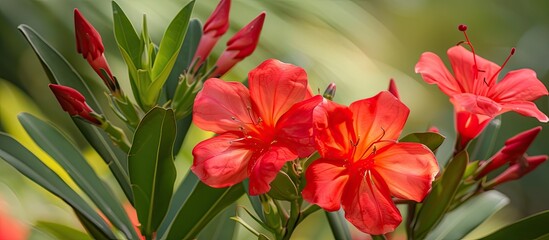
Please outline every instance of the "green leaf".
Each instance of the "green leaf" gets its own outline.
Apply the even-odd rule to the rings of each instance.
[[[119,228],[128,238],[137,238],[137,234],[132,226],[132,224],[119,201],[115,197],[111,190],[105,186],[103,182],[97,175],[77,148],[65,138],[66,137],[54,127],[47,123],[27,113],[23,113],[18,116],[19,121],[34,141],[58,163],[63,167],[75,182],[87,195],[105,215],[115,227]]]
[[[235,231],[236,223],[235,221],[230,219],[231,217],[235,216],[236,208],[236,203],[233,203],[222,212],[209,222],[205,227],[200,233],[197,238],[200,239],[234,239],[234,235]]]
[[[325,211],[326,216],[327,218],[334,237],[336,239],[348,240],[352,239],[351,236],[347,222],[343,215],[343,213],[340,209],[340,211],[330,212]]]
[[[60,198],[72,207],[79,214],[104,235],[111,239],[115,238],[113,233],[103,219],[99,216],[97,212],[93,209],[72,189],[54,172],[49,168],[34,155],[18,142],[10,136],[4,133],[0,132],[0,157],[30,179]]]
[[[547,227],[549,222],[549,210],[547,210],[542,212],[529,216],[509,225],[502,228],[480,239],[488,240],[511,239],[535,239],[545,237],[549,232],[549,228]]]
[[[82,225],[86,230],[91,237],[96,240],[104,240],[115,239],[106,235],[92,223],[90,221],[77,211],[75,211],[75,214]]]
[[[135,206],[141,227],[141,231],[144,236],[150,236],[156,231],[167,211],[172,195],[176,173],[173,155],[173,145],[175,137],[175,117],[172,110],[155,107],[145,115],[136,130],[128,158],[130,179],[134,194]]]
[[[281,200],[291,201],[297,199],[298,195],[298,191],[296,186],[292,180],[286,172],[280,171],[279,172],[271,183],[271,190],[267,194],[274,199]]]
[[[194,4],[194,0],[188,4],[177,14],[168,27],[162,38],[151,72],[151,76],[152,82],[148,89],[140,89],[143,91],[148,90],[147,99],[143,99],[146,106],[151,106],[155,104],[163,86],[167,79],[176,61],[186,34],[187,28]]]
[[[261,201],[258,195],[255,195],[253,196],[249,194],[249,179],[245,179],[243,182],[243,185],[247,196],[255,212],[261,221],[265,223],[266,219],[263,212],[263,209]]]
[[[421,133],[413,133],[409,134],[401,139],[400,138],[400,142],[412,142],[421,143],[428,147],[430,150],[434,152],[441,145],[445,139],[445,137],[437,133],[431,132],[425,132]]]
[[[504,195],[497,191],[488,191],[472,198],[464,203],[456,209],[448,213],[437,226],[427,235],[426,239],[438,240],[451,239],[463,239],[466,235],[477,227],[489,217],[509,203],[509,199]]]
[[[55,236],[59,239],[63,239],[84,240],[93,240],[90,236],[85,233],[71,227],[57,223],[44,221],[37,221],[34,227],[40,229],[49,233],[54,236]]]
[[[234,202],[244,194],[244,189],[241,183],[227,188],[212,188],[199,181],[194,173],[189,172],[175,194],[170,207],[176,214],[175,216],[169,215],[166,217],[164,225],[167,229],[158,232],[159,239],[194,239],[200,232],[215,216]]]
[[[189,23],[186,35],[176,61],[166,82],[164,86],[165,91],[167,95],[167,99],[173,99],[174,93],[179,81],[179,77],[184,71],[188,69],[195,54],[197,47],[202,35],[202,27],[200,21],[196,19],[192,19]]]
[[[95,112],[99,113],[103,112],[98,102],[87,85],[80,76],[68,62],[39,35],[31,28],[25,25],[20,25],[19,29],[30,44],[41,62],[51,82],[72,87],[84,95],[88,104]],[[91,125],[80,120],[74,119],[76,125],[90,144],[98,153],[109,167],[114,175],[129,201],[133,202],[131,190],[127,173],[127,161],[125,153],[115,146],[110,139],[108,135]]]
[[[418,213],[413,229],[414,239],[423,239],[433,227],[435,227],[442,218],[450,206],[458,188],[460,185],[468,163],[468,155],[466,151],[461,151],[451,160],[443,173],[441,178],[434,182],[432,189],[421,205],[421,208]]]
[[[112,4],[114,33],[117,44],[122,56],[126,63],[130,77],[130,80],[132,91],[138,105],[142,107],[143,105],[140,97],[139,90],[135,82],[137,78],[137,70],[141,68],[141,59],[144,47],[143,42],[140,38],[131,22],[117,3],[113,0]]]

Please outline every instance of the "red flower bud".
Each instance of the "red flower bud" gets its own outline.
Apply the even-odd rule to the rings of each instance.
[[[210,77],[215,77],[220,76],[224,74],[236,64],[246,57],[252,54],[257,46],[259,38],[263,25],[265,17],[265,12],[262,12],[252,21],[233,36],[227,43],[227,47],[221,55],[215,64],[217,67]]]
[[[75,31],[77,48],[77,52],[83,56],[94,70],[102,79],[111,92],[118,93],[119,89],[119,86],[112,74],[104,54],[104,48],[100,34],[97,31],[82,15],[76,7],[74,11]]]
[[[436,133],[440,133],[440,129],[439,131],[438,127],[434,126],[430,126],[432,127],[429,127],[427,131],[429,132]]]
[[[229,26],[229,14],[231,2],[230,0],[221,0],[204,25],[203,30],[203,34],[201,38],[192,62],[199,61],[195,63],[195,71],[201,65],[210,54],[211,51],[221,36],[228,30]]]
[[[506,182],[518,179],[531,172],[548,159],[548,155],[539,155],[537,156],[526,156],[523,158],[524,162],[512,164],[510,167],[498,176],[488,183],[486,188],[489,189]]]
[[[85,97],[75,89],[65,86],[58,85],[54,84],[49,84],[50,89],[51,89],[64,111],[68,112],[72,116],[79,116],[93,124],[97,125],[101,125],[101,122],[90,114],[90,113],[94,112],[85,101]]]
[[[483,162],[480,168],[478,173],[475,178],[479,179],[485,176],[489,173],[509,162],[512,165],[517,163],[525,155],[526,151],[532,143],[541,130],[539,126],[520,133],[513,137],[508,139],[505,143],[504,147],[501,149],[488,160]]]
[[[397,87],[396,88],[396,84],[393,78],[391,78],[390,81],[388,89],[388,91],[394,95],[397,99],[401,99],[400,98]]]

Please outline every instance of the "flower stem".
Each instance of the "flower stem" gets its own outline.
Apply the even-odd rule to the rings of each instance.
[[[110,121],[103,121],[101,126],[100,126],[109,136],[114,143],[122,150],[126,153],[128,153],[130,149],[130,145],[128,140],[124,132],[119,128],[111,124]]]
[[[301,214],[300,208],[301,208],[302,199],[297,199],[292,201],[291,200],[290,212],[290,216],[287,222],[286,223],[286,227],[285,232],[282,238],[284,240],[289,240],[292,234],[300,220]]]

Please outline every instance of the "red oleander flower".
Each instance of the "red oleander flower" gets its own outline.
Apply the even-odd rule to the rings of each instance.
[[[210,139],[200,142],[193,150],[194,161],[191,170],[206,184],[213,187],[220,188],[234,185],[249,177],[249,191],[252,196],[269,192],[270,184],[284,164],[297,158],[309,156],[314,150],[312,134],[312,109],[322,100],[321,96],[312,97],[308,86],[306,73],[302,68],[272,59],[264,62],[249,73],[249,90],[240,82],[226,82],[220,79],[213,78],[205,81],[202,91],[198,93],[194,103],[193,114],[193,122],[201,129],[214,132],[218,135]]]
[[[10,208],[7,203],[0,199],[0,240],[22,240],[29,239],[30,232],[30,228],[25,225],[19,221],[9,214],[9,210]]]
[[[104,48],[100,34],[97,31],[83,16],[76,7],[74,11],[75,33],[76,37],[77,51],[87,60],[89,64],[102,79],[111,92],[117,94],[120,88],[115,78],[113,77],[106,59],[104,55]],[[105,71],[106,75],[100,70]]]
[[[227,43],[227,47],[222,53],[218,59],[215,65],[217,67],[213,73],[210,76],[216,77],[221,76],[231,69],[234,65],[253,53],[253,52],[257,46],[265,18],[265,12],[261,12],[254,20],[244,27],[231,38]]]
[[[515,50],[513,48],[510,55],[501,67],[476,55],[474,49],[465,32],[467,28],[464,24],[458,28],[465,33],[467,43],[471,48],[471,52],[460,46],[456,46],[449,49],[447,53],[453,70],[454,75],[451,74],[437,55],[429,52],[423,53],[415,68],[416,72],[420,74],[427,83],[438,85],[439,89],[449,96],[455,108],[456,118],[456,127],[461,139],[461,147],[465,147],[468,142],[476,137],[494,117],[508,111],[514,111],[525,116],[535,117],[542,122],[548,122],[549,118],[537,108],[533,101],[544,95],[548,95],[548,91],[541,81],[537,79],[535,71],[528,69],[522,69],[511,71],[505,75],[501,81],[497,82],[499,74]]]
[[[93,124],[101,125],[100,121],[91,115],[92,112],[94,112],[85,101],[85,97],[75,89],[65,86],[58,85],[54,84],[48,84],[51,90],[60,104],[64,111],[68,112],[72,116],[79,116]]]
[[[503,148],[501,149],[489,159],[481,163],[478,174],[476,174],[475,179],[479,179],[485,176],[489,173],[502,166],[508,163],[512,165],[519,163],[523,158],[526,153],[526,151],[532,143],[541,130],[543,128],[539,127],[536,127],[518,134],[513,137],[508,139],[505,143]]]
[[[195,64],[195,68],[198,68],[205,60],[209,56],[211,51],[221,36],[226,33],[229,27],[229,16],[231,1],[229,0],[221,0],[218,4],[216,8],[212,13],[205,23],[203,29],[203,34],[201,38],[192,62],[197,61]]]
[[[364,232],[377,235],[393,231],[403,219],[390,196],[421,202],[431,188],[431,184],[439,170],[437,162],[432,152],[420,143],[399,143],[397,140],[409,114],[409,109],[392,94],[385,91],[373,97],[357,101],[347,107],[326,100],[313,111],[313,129],[317,148],[321,157],[310,165],[306,172],[306,185],[302,193],[305,200],[318,205],[328,211],[336,211],[342,206],[347,220]]]

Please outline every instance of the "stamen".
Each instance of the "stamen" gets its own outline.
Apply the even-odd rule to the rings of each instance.
[[[494,79],[502,70],[508,62],[510,60],[511,56],[513,56],[516,50],[514,47],[513,47],[510,52],[510,54],[509,54],[504,62],[498,71],[490,78],[490,81],[491,83],[493,79],[494,81]]]
[[[381,126],[382,133],[380,137],[378,137],[378,139],[372,142],[366,149],[361,156],[360,159],[363,159],[364,157],[364,156],[368,150],[369,149],[372,147],[373,147],[373,152],[371,152],[375,154],[376,149],[377,150],[374,144],[380,142],[382,138],[383,138],[386,133],[385,129],[382,127]]]
[[[467,25],[462,24],[458,26],[458,30],[462,32],[463,32],[464,35],[466,39],[465,43],[470,47],[472,54],[473,52],[474,68],[474,79],[477,79],[478,77],[478,72],[480,72],[482,71],[478,69],[478,67],[476,59],[476,54],[474,50],[474,48],[471,42],[468,37],[467,32],[466,34],[467,29]]]

